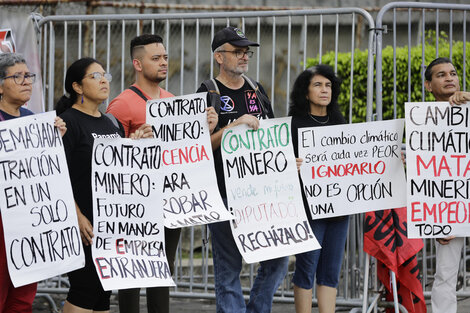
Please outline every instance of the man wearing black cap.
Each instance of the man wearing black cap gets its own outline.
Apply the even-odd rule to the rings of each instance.
[[[215,34],[212,43],[212,50],[220,71],[216,78],[203,82],[198,92],[209,91],[208,103],[214,107],[219,116],[218,123],[219,130],[214,132],[211,136],[219,189],[226,203],[227,198],[224,178],[220,147],[221,140],[224,129],[243,124],[256,130],[259,125],[259,120],[274,117],[270,102],[262,86],[244,75],[248,72],[248,62],[254,52],[250,50],[250,46],[259,46],[259,44],[248,40],[242,31],[233,27],[226,27]],[[239,276],[242,268],[242,257],[238,250],[234,240],[229,222],[221,222],[208,225],[211,233],[215,278],[215,285],[217,312],[270,312],[274,294],[282,281],[287,271],[288,258],[284,257],[261,262],[255,281],[251,289],[249,302],[245,305]]]

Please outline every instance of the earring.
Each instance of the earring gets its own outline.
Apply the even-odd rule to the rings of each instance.
[[[82,105],[84,101],[83,94],[81,96],[81,103]]]

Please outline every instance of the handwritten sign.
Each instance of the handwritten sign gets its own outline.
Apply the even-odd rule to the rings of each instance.
[[[92,181],[93,192],[94,234],[92,253],[98,275],[105,290],[174,285],[165,253],[164,226],[163,213],[160,206],[159,182],[156,178],[161,165],[161,147],[155,144],[155,140],[107,139],[97,138],[94,142],[92,165],[93,172]]]
[[[0,127],[0,206],[3,224],[8,268],[13,285],[17,287],[52,277],[83,267],[85,263],[77,220],[76,212],[61,135],[54,126],[55,111],[1,122]]]
[[[470,135],[469,131],[470,119],[469,105],[450,106],[448,102],[431,102],[427,103],[406,103],[405,108],[406,123],[407,167],[408,238],[421,238],[444,237],[452,235],[459,236],[468,236],[470,229],[470,180]]]
[[[251,263],[295,254],[320,248],[320,247],[309,226],[302,199],[295,158],[291,141],[290,124],[291,118],[261,120],[258,130],[249,129],[245,124],[226,129],[223,134],[221,147],[229,208],[233,211],[235,218],[232,224],[232,232],[237,246],[245,261]]]
[[[300,171],[305,194],[307,198],[310,212],[313,219],[347,215],[371,211],[403,207],[406,201],[405,176],[403,165],[401,159],[401,144],[403,137],[403,119],[390,121],[304,128],[299,129],[299,157],[304,160]]]
[[[226,209],[218,191],[206,112],[206,93],[199,93],[183,96],[147,101],[147,122],[152,126],[156,139],[162,147],[162,164],[164,171],[163,180],[163,207],[165,219],[165,226],[169,228],[175,228],[207,224],[232,219],[233,217]]]

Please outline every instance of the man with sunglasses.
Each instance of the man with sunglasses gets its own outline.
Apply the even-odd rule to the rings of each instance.
[[[214,150],[214,156],[219,190],[226,204],[227,196],[226,192],[220,148],[221,139],[224,129],[243,124],[256,130],[259,125],[259,120],[274,117],[271,105],[262,86],[246,76],[249,60],[253,54],[249,46],[259,46],[259,44],[248,40],[245,35],[240,29],[233,27],[226,27],[215,34],[212,43],[214,58],[219,66],[219,73],[216,78],[203,82],[198,92],[209,91],[208,98],[208,103],[214,107],[218,114],[218,130],[211,135],[212,146]],[[251,289],[249,303],[245,304],[239,275],[242,268],[242,257],[233,238],[230,222],[208,224],[211,233],[214,267],[216,302],[217,312],[270,312],[275,292],[284,278],[287,271],[288,258],[284,257],[261,262],[255,281]]]

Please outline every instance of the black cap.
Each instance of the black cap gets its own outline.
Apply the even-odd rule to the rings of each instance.
[[[259,44],[248,40],[245,35],[240,29],[230,26],[218,31],[214,36],[212,43],[212,51],[214,52],[217,48],[226,43],[232,44],[236,46],[244,47],[251,46],[259,46]]]

